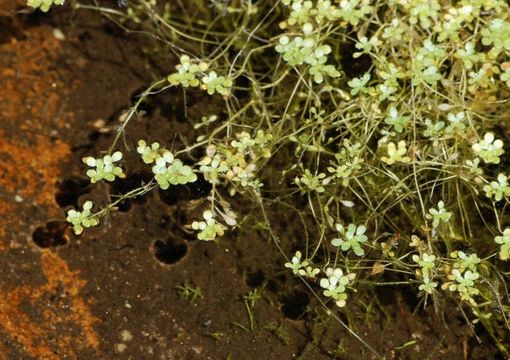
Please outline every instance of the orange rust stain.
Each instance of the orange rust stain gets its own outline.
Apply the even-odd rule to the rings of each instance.
[[[80,290],[86,283],[86,281],[78,277],[79,272],[70,270],[66,262],[55,254],[49,251],[43,251],[42,256],[42,263],[44,272],[49,284],[54,287],[61,283],[72,298],[72,306],[73,312],[71,317],[73,321],[82,327],[85,338],[85,343],[96,350],[99,348],[99,341],[96,333],[92,327],[99,320],[90,314],[88,303],[79,295]]]
[[[2,299],[0,303],[0,314],[1,326],[10,334],[15,334],[17,341],[23,345],[25,351],[33,356],[37,355],[45,359],[56,359],[51,350],[46,344],[40,344],[39,342],[44,336],[44,330],[36,326],[27,315],[18,309],[27,293],[33,289],[26,287],[21,287],[9,293],[4,293],[0,292]]]
[[[42,26],[23,30],[23,25],[19,25],[27,40],[19,41],[14,38],[0,46],[1,55],[0,60],[0,82],[2,86],[2,95],[0,99],[0,127],[5,130],[0,132],[0,174],[5,174],[0,181],[0,187],[27,197],[31,197],[39,205],[54,205],[53,196],[54,186],[59,174],[59,165],[69,153],[69,146],[61,141],[51,142],[50,137],[56,130],[64,128],[72,118],[72,114],[61,109],[61,100],[63,89],[58,88],[59,78],[57,62],[59,58],[60,43],[53,35],[50,27]]]
[[[50,140],[73,121],[73,113],[63,110],[61,99],[73,90],[58,85],[60,77],[57,64],[60,56],[60,42],[53,36],[51,27],[45,26],[26,27],[19,19],[14,18],[11,27],[15,29],[12,33],[23,34],[23,40],[18,40],[13,36],[0,45],[0,83],[2,87],[0,94],[0,197],[5,201],[0,201],[0,228],[0,251],[5,250],[13,239],[12,234],[19,234],[15,238],[23,238],[27,231],[14,215],[25,212],[27,204],[20,204],[12,202],[17,194],[27,201],[38,206],[43,206],[49,217],[57,216],[59,211],[54,199],[55,185],[60,176],[60,165],[68,156],[70,152],[69,146],[61,140]]]
[[[70,148],[64,141],[50,139],[65,133],[65,127],[73,123],[73,114],[65,110],[63,101],[72,89],[61,86],[58,64],[60,48],[60,42],[53,37],[51,28],[46,25],[27,27],[15,19],[12,26],[20,26],[13,33],[23,33],[23,40],[17,40],[14,36],[0,45],[0,83],[2,87],[0,97],[0,251],[9,251],[9,246],[25,246],[31,224],[24,223],[16,217],[35,205],[44,210],[48,218],[54,217],[60,210],[55,202],[55,184],[61,176],[61,163],[70,155]],[[93,327],[98,320],[91,313],[89,304],[80,293],[85,283],[77,271],[71,271],[65,260],[50,251],[42,250],[40,262],[25,263],[21,254],[14,264],[5,263],[0,265],[7,268],[23,269],[22,284],[14,288],[6,289],[0,285],[0,333],[5,333],[15,341],[26,354],[38,359],[76,358],[84,348],[99,349],[99,339]],[[44,275],[45,283],[34,285],[30,275],[39,272]],[[0,347],[0,360],[11,349]],[[13,202],[16,194],[24,198],[22,203]],[[67,329],[61,334],[56,331],[60,329]]]
[[[27,39],[22,41],[14,39],[0,46],[2,54],[0,61],[1,68],[0,77],[2,81],[2,94],[0,110],[0,117],[1,121],[13,122],[22,129],[28,130],[28,136],[33,129],[42,129],[51,124],[61,125],[65,123],[59,108],[58,83],[58,66],[60,42],[53,35],[50,27],[36,27],[23,32]]]
[[[61,161],[69,155],[70,151],[68,145],[58,140],[53,143],[43,136],[39,134],[34,135],[36,141],[32,146],[23,144],[17,141],[12,141],[6,137],[1,129],[0,130],[0,169],[0,186],[11,193],[21,195],[24,199],[28,198],[40,205],[47,205],[52,206],[55,202],[54,198],[55,186],[60,174],[60,169]]]
[[[57,87],[58,76],[55,64],[58,58],[60,42],[53,36],[50,27],[36,27],[25,32],[27,41],[20,41],[13,39],[0,47],[2,54],[0,58],[0,82],[2,86],[2,95],[0,99],[0,126],[5,129],[0,134],[0,166],[0,187],[23,196],[30,197],[40,205],[54,205],[52,193],[56,181],[59,175],[59,165],[69,153],[69,146],[61,141],[52,142],[50,138],[51,132],[58,128],[62,129],[69,121],[72,115],[61,110],[61,103],[60,99],[62,90]]]
[[[28,354],[39,359],[61,359],[60,355],[55,355],[54,349],[60,354],[75,358],[77,351],[87,347],[99,351],[99,339],[92,326],[99,320],[91,314],[88,303],[80,296],[80,291],[85,284],[85,280],[80,279],[77,271],[71,271],[66,262],[57,255],[47,250],[43,250],[41,258],[41,266],[47,282],[38,287],[28,286],[21,286],[7,292],[0,291],[0,324],[8,333],[16,336],[17,340]],[[68,335],[56,336],[54,328],[59,325],[68,325],[64,327],[69,329],[69,325],[79,327],[84,338],[74,338]],[[42,314],[43,322],[38,322],[33,319],[20,308],[22,304],[27,302]],[[48,304],[46,299],[54,295],[56,299],[52,304]],[[51,338],[58,338],[58,342],[52,342]]]

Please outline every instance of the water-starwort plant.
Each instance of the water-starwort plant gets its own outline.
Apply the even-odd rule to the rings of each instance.
[[[320,286],[325,289],[323,291],[324,296],[332,298],[337,306],[342,307],[346,305],[347,296],[346,290],[347,285],[355,278],[354,274],[344,274],[341,268],[327,268],[325,272],[326,278],[322,278],[320,281]]]
[[[39,8],[41,11],[46,12],[49,10],[52,5],[63,5],[65,1],[66,0],[27,0],[27,5],[34,8]]]
[[[488,184],[483,187],[484,192],[488,198],[494,198],[494,200],[499,201],[506,197],[510,196],[510,186],[508,183],[508,177],[500,172],[497,177],[497,181],[492,181]]]
[[[102,180],[113,181],[117,178],[124,178],[125,176],[121,167],[115,165],[114,163],[120,161],[124,155],[120,151],[116,151],[111,155],[106,155],[102,158],[96,159],[92,157],[86,157],[81,160],[92,169],[87,170],[86,174],[90,179],[91,183],[95,183]]]
[[[217,240],[236,225],[248,229],[262,223],[264,230],[282,256],[281,266],[326,300],[331,299],[347,313],[351,305],[347,293],[369,294],[370,287],[397,283],[431,299],[438,310],[445,301],[456,303],[467,320],[481,322],[502,353],[508,356],[508,274],[500,264],[510,256],[508,236],[510,187],[505,169],[509,160],[506,149],[510,79],[510,6],[503,0],[452,1],[274,0],[214,2],[210,8],[195,0],[188,1],[197,17],[184,17],[172,12],[163,13],[156,1],[131,0],[125,10],[79,4],[75,7],[101,11],[128,27],[133,21],[142,33],[153,34],[163,52],[177,54],[176,65],[146,89],[129,110],[107,154],[112,161],[91,158],[88,162],[91,181],[112,180],[125,174],[114,166],[120,136],[129,129],[131,118],[143,118],[138,106],[155,91],[179,86],[185,93],[197,90],[218,104],[213,116],[205,105],[203,112],[187,116],[197,138],[167,145],[141,140],[136,150],[155,178],[132,197],[159,187],[172,192],[174,185],[193,184],[200,176],[210,183],[212,190],[202,201],[202,217],[190,224],[200,240]],[[292,224],[293,230],[279,228],[280,213],[301,219],[302,225]],[[67,219],[85,228],[78,211]],[[258,207],[261,212],[252,211],[247,202]],[[101,215],[116,208],[109,204]],[[244,220],[237,224],[235,213]]]
[[[82,211],[77,211],[72,209],[67,212],[67,221],[72,224],[74,233],[77,235],[81,234],[85,228],[96,226],[99,224],[99,219],[90,212],[93,206],[93,202],[89,200],[83,204]]]
[[[304,276],[313,279],[320,273],[320,269],[313,266],[312,262],[310,260],[306,259],[302,261],[302,253],[299,251],[297,251],[290,261],[285,264],[285,267],[291,269],[294,274]]]
[[[303,254],[299,251],[297,251],[290,261],[285,264],[285,267],[291,269],[292,271],[295,275],[299,274],[302,269],[308,265],[308,260],[301,260]]]
[[[458,269],[454,269],[447,279],[453,280],[453,282],[444,284],[447,289],[452,292],[458,292],[462,300],[468,301],[472,305],[476,306],[476,302],[473,297],[474,296],[479,294],[479,290],[475,286],[475,281],[479,279],[479,273],[468,270],[462,273]]]
[[[156,160],[155,164],[152,168],[152,172],[154,173],[155,177],[154,177],[161,189],[166,190],[172,185],[176,185],[180,184],[183,185],[197,180],[197,176],[191,167],[183,164],[181,160],[175,159],[170,152],[166,152],[163,156]]]
[[[494,238],[495,242],[500,245],[499,256],[501,260],[509,260],[510,258],[510,228],[506,228],[503,232],[503,234]]]
[[[440,223],[448,223],[452,215],[452,213],[446,210],[443,200],[439,201],[437,205],[437,209],[433,208],[431,208],[427,211],[430,213],[426,215],[426,218],[432,220],[432,225],[435,229],[436,228],[438,227]]]
[[[214,213],[210,210],[206,210],[203,214],[203,221],[196,221],[192,223],[192,229],[199,231],[197,236],[199,240],[204,240],[208,241],[217,239],[215,237],[221,237],[224,233],[224,226],[217,222],[214,217]]]
[[[176,66],[177,72],[173,73],[168,76],[168,82],[173,85],[180,85],[185,88],[190,87],[196,87],[200,85],[200,79],[196,77],[204,73],[209,67],[207,63],[202,61],[199,62],[195,61],[191,61],[190,56],[183,54],[180,58],[180,64]]]
[[[391,125],[397,133],[402,133],[409,122],[411,119],[407,116],[400,115],[395,107],[391,107],[389,110],[388,114],[389,116],[384,120],[386,124]]]
[[[160,143],[155,142],[148,146],[144,140],[139,140],[137,150],[137,152],[141,155],[142,159],[145,164],[150,164],[154,162],[162,157],[164,157],[165,153],[166,153],[164,149],[160,149]],[[169,151],[167,156],[173,157]]]
[[[498,164],[500,161],[500,156],[504,153],[503,146],[503,141],[499,139],[495,139],[494,134],[490,132],[486,132],[482,140],[472,145],[472,148],[475,154],[479,156],[483,160],[487,163],[491,163]]]
[[[405,140],[400,140],[397,145],[393,142],[389,142],[387,145],[387,156],[382,156],[381,159],[384,162],[389,165],[392,165],[398,162],[405,163],[409,163],[412,159],[407,155],[408,151]]]
[[[366,230],[366,227],[362,225],[357,226],[357,225],[351,223],[346,228],[341,224],[336,224],[335,227],[341,237],[332,240],[331,243],[333,246],[340,247],[342,251],[346,251],[350,249],[358,256],[363,256],[365,253],[361,245],[366,242],[368,238],[365,234]]]

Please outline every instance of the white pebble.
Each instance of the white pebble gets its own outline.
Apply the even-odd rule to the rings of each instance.
[[[66,38],[64,34],[60,29],[56,28],[54,28],[53,31],[53,36],[57,39],[61,41],[64,41]]]

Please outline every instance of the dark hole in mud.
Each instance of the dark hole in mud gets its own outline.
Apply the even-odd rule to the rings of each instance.
[[[187,252],[187,246],[185,243],[175,244],[169,241],[156,240],[154,243],[154,255],[157,260],[165,264],[174,264],[181,260],[185,256]]]
[[[137,172],[130,175],[123,179],[117,179],[110,184],[111,188],[110,195],[111,201],[116,201],[119,196],[127,193],[148,183],[153,177],[147,172]],[[145,194],[145,195],[134,198],[124,200],[117,204],[118,210],[122,212],[126,212],[130,210],[133,203],[141,204],[145,204],[147,200],[146,196],[149,194]]]
[[[162,201],[168,205],[176,205],[178,202],[183,201],[195,200],[200,199],[206,196],[211,192],[212,186],[209,182],[205,180],[202,174],[197,174],[197,179],[195,182],[184,185],[178,185],[169,187],[167,190],[163,190],[159,189],[159,194]]]
[[[55,200],[60,207],[65,207],[69,206],[78,207],[78,201],[79,197],[85,194],[90,192],[90,186],[91,184],[89,180],[78,178],[70,178],[62,181],[57,184],[57,192],[55,196]]]
[[[310,300],[309,295],[305,292],[299,290],[284,296],[281,301],[282,303],[281,310],[284,316],[290,319],[295,320],[301,320],[306,313]]]
[[[61,246],[65,245],[69,241],[66,232],[70,228],[70,224],[64,221],[51,221],[46,224],[42,226],[37,227],[33,233],[33,240],[36,245],[42,248],[47,248]]]
[[[78,35],[78,38],[80,42],[84,42],[92,39],[92,35],[87,31],[84,31]]]
[[[120,27],[110,23],[107,23],[103,25],[103,29],[106,34],[115,36],[119,37],[123,37],[125,34],[125,33]]]
[[[98,131],[94,131],[92,132],[88,135],[88,139],[93,142],[94,142],[98,141],[99,137],[100,139],[101,133]]]
[[[112,137],[112,133],[110,132],[104,132],[97,130],[96,130],[88,134],[88,140],[92,142],[93,143],[98,142],[101,137],[106,138],[110,138]],[[93,145],[90,146],[93,147]]]
[[[265,283],[266,279],[264,272],[259,269],[254,271],[250,272],[247,273],[246,283],[249,287],[254,288],[260,287]]]

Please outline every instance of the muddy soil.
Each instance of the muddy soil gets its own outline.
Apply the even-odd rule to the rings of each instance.
[[[209,188],[206,183],[147,194],[143,199],[123,203],[104,223],[79,237],[73,235],[65,222],[65,211],[91,198],[98,206],[140,184],[148,177],[137,158],[134,146],[139,138],[178,146],[194,136],[191,122],[221,110],[221,103],[199,92],[184,95],[180,89],[159,94],[142,106],[143,114],[133,121],[119,147],[126,153],[126,180],[91,186],[83,174],[82,156],[98,155],[108,147],[118,128],[119,118],[144,88],[173,69],[175,57],[155,57],[149,41],[126,33],[96,13],[58,7],[46,14],[24,12],[23,1],[4,0],[0,2],[0,217],[0,359],[376,359],[375,355],[326,314],[311,292],[282,268],[283,260],[266,233],[233,231],[218,242],[197,242],[187,228]],[[395,288],[380,288],[367,295],[354,295],[347,310],[338,316],[387,359],[497,359],[498,353],[479,328],[479,342],[454,305],[446,303],[439,314],[430,305],[424,311],[413,294]],[[294,222],[277,213],[275,228],[285,228]],[[249,314],[244,299],[249,295],[259,295]],[[200,290],[200,296],[186,296],[182,289],[187,286]]]

